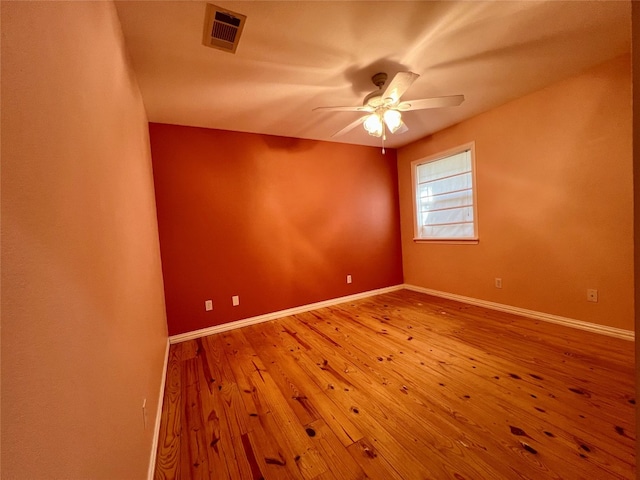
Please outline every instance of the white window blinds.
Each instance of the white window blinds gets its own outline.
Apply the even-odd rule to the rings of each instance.
[[[417,163],[415,173],[417,239],[477,239],[475,225],[473,181],[473,165],[471,148],[468,148],[453,154],[423,163]]]

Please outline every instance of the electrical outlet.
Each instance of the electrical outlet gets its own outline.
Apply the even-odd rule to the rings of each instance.
[[[143,399],[142,409],[143,421],[144,430],[148,429],[147,428],[148,423],[148,419],[146,405],[146,399],[147,398]]]
[[[502,287],[502,279],[500,278],[495,278],[495,287],[499,289],[503,288]]]
[[[235,295],[237,296],[232,296],[232,305],[234,306],[238,306],[239,304],[239,296]]]
[[[587,301],[597,303],[598,301],[598,293],[597,289],[587,289]]]
[[[347,275],[346,278],[346,282],[347,284],[351,284],[352,282],[352,277],[351,275]]]
[[[213,305],[212,300],[206,300],[205,303],[205,311],[211,311],[213,309]]]

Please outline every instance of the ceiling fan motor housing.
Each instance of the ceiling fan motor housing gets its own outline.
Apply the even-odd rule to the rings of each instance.
[[[374,84],[378,87],[378,90],[372,92],[365,97],[363,102],[363,106],[368,106],[374,108],[374,109],[384,105],[385,103],[382,97],[383,90],[382,89],[387,80],[388,76],[386,73],[380,72],[373,75],[371,79]]]
[[[367,106],[371,107],[375,109],[384,105],[384,101],[382,97],[382,89],[371,93],[366,96],[363,102],[363,106]]]

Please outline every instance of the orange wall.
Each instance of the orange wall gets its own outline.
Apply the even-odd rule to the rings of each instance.
[[[632,84],[637,87],[633,88],[633,169],[634,191],[634,212],[640,212],[640,88],[637,88],[640,83],[640,4],[632,1]],[[635,306],[640,305],[640,215],[634,214],[634,278]],[[640,398],[640,369],[638,368],[640,356],[640,342],[636,341],[635,345],[636,361],[636,398]],[[640,309],[635,307],[635,319],[636,331],[640,330]],[[640,438],[640,422],[636,421],[636,438]],[[636,458],[640,458],[640,442],[636,442]],[[640,404],[636,402],[636,418],[640,418]],[[640,469],[636,475],[640,477]]]
[[[2,2],[2,126],[2,302],[2,478],[13,479],[138,479],[146,477],[151,452],[153,425],[158,401],[167,336],[147,123],[138,87],[127,64],[120,27],[112,2]],[[146,397],[150,426],[144,430],[141,406]]]
[[[577,76],[516,100],[400,149],[398,153],[403,259],[405,282],[427,288],[633,331],[633,216],[630,57],[623,56]],[[476,143],[478,217],[480,242],[476,245],[426,244],[413,242],[413,220],[410,163],[415,160],[471,141]],[[587,288],[598,288],[599,303],[586,302]],[[502,277],[503,289],[494,288],[494,277]]]
[[[386,156],[377,148],[151,123],[150,132],[169,333],[177,334],[266,313],[401,283],[402,278],[395,150],[388,150]],[[205,312],[204,301],[213,299],[214,311]],[[240,305],[232,308],[231,295],[240,295]],[[352,274],[353,284],[346,284],[346,274]]]

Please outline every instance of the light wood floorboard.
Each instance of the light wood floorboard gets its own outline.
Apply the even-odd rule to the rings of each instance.
[[[171,346],[169,359],[155,474],[155,479],[302,479],[306,480],[407,479],[635,479],[634,343],[405,290],[400,291],[308,312]]]

